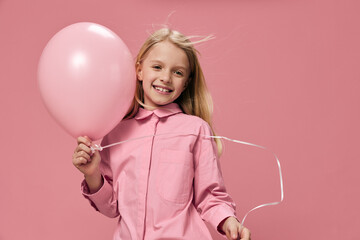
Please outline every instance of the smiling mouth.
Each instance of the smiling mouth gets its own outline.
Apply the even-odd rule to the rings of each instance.
[[[172,92],[172,90],[165,88],[164,88],[157,86],[153,86],[156,90],[166,93]]]

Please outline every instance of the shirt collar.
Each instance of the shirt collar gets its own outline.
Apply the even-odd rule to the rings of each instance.
[[[178,113],[182,113],[182,111],[178,104],[176,103],[170,103],[170,104],[160,107],[152,111],[143,108],[139,108],[139,110],[135,117],[135,119],[139,120],[144,119],[154,114],[160,118],[167,117]]]

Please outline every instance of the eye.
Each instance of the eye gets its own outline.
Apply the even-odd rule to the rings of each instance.
[[[159,70],[161,69],[161,66],[159,65],[155,65],[151,67],[154,69]]]
[[[183,72],[178,70],[179,71],[174,71],[175,74],[179,76],[183,76],[184,75]]]

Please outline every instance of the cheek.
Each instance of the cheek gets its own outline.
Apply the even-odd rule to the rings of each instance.
[[[142,81],[144,85],[151,85],[152,81],[152,80],[151,76],[147,75],[143,75]]]
[[[147,81],[143,81],[143,87],[148,88],[152,87],[151,86],[151,82]]]
[[[143,77],[143,81],[149,82],[153,82],[156,78],[156,75],[154,73],[150,72],[143,72],[142,79]]]
[[[184,91],[185,87],[185,82],[183,82],[179,83],[176,87],[177,91],[177,95],[182,95],[180,94]]]
[[[183,81],[181,85],[182,91],[187,85],[189,80],[187,79]]]

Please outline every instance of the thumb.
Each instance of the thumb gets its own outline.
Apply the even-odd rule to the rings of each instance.
[[[101,157],[100,153],[97,149],[96,152],[95,150],[92,156],[92,159],[96,161],[100,161]]]

